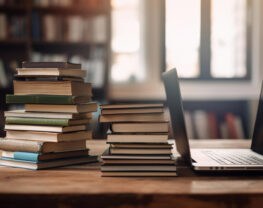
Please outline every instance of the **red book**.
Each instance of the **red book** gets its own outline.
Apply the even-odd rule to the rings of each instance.
[[[229,132],[229,137],[232,139],[237,139],[238,137],[238,135],[235,123],[235,118],[233,114],[231,113],[227,113],[225,116],[227,125]]]
[[[208,123],[210,131],[210,138],[217,139],[215,138],[219,138],[218,125],[216,117],[214,113],[208,113],[207,115]]]

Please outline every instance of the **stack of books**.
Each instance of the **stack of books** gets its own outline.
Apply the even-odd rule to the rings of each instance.
[[[124,104],[120,105],[101,105],[101,114],[99,120],[102,123],[110,123],[111,133],[107,135],[107,143],[111,145],[102,155],[103,164],[101,168],[102,176],[176,176],[176,167],[172,155],[172,144],[168,142],[168,122],[164,114],[163,104]]]
[[[5,125],[6,135],[5,139],[0,139],[0,150],[2,150],[2,157],[0,157],[0,165],[32,169],[41,169],[69,165],[93,162],[97,161],[97,156],[90,156],[85,141],[92,138],[92,132],[86,128],[92,116],[91,112],[97,112],[97,103],[91,101],[92,93],[91,84],[83,81],[85,75],[85,71],[81,70],[81,65],[64,62],[23,62],[22,68],[17,68],[17,80],[14,81],[14,94],[10,94],[6,96],[6,103],[11,104],[25,104],[25,110],[5,111],[6,123]]]

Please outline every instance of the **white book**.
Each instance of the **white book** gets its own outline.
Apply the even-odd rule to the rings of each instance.
[[[199,139],[209,139],[210,135],[209,131],[209,127],[208,123],[207,114],[205,111],[201,110],[198,110],[194,112],[193,116],[194,116],[193,118],[196,129],[197,137]]]

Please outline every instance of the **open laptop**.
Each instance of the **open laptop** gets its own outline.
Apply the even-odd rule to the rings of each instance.
[[[250,149],[190,149],[185,123],[181,96],[178,77],[176,69],[169,70],[171,71],[163,73],[163,78],[167,99],[171,119],[172,127],[175,138],[177,150],[189,165],[190,163],[195,171],[215,171],[236,170],[234,171],[243,170],[251,170],[256,171],[258,170],[263,171],[263,84],[262,87],[259,102],[257,115],[253,133],[252,144]]]

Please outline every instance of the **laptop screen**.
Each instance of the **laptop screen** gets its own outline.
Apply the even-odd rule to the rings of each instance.
[[[263,154],[263,83],[262,83],[260,96],[259,101],[257,114],[255,123],[254,128],[254,130],[252,140],[252,144],[251,149],[256,152],[260,154]]]
[[[170,113],[170,117],[172,126],[173,134],[175,138],[177,151],[178,151],[185,160],[190,164],[191,162],[190,150],[188,140],[185,124],[184,117],[183,107],[182,102],[180,89],[179,84],[176,68],[162,74],[163,79],[166,93],[167,101]]]

